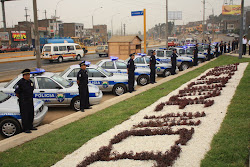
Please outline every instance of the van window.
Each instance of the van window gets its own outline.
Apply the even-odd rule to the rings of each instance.
[[[81,49],[80,45],[75,45],[76,49]]]
[[[108,46],[106,46],[105,49],[108,49]]]
[[[68,46],[69,50],[74,50],[74,46]]]
[[[46,52],[50,52],[51,50],[51,46],[44,46],[44,51]]]
[[[66,46],[59,46],[59,51],[66,51]]]
[[[53,50],[56,51],[58,51],[58,46],[54,46]]]

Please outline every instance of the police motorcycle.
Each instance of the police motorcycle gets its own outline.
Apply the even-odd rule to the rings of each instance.
[[[76,111],[80,110],[80,102],[78,86],[76,83],[71,82],[56,74],[55,73],[47,72],[46,73],[44,69],[36,69],[36,71],[32,71],[30,79],[33,81],[35,89],[34,90],[34,95],[33,97],[44,101],[47,106],[70,106]],[[89,90],[89,100],[91,105],[98,104],[99,104],[102,99],[103,94],[102,93],[98,87],[92,84],[88,84]],[[22,78],[22,74],[20,74],[14,79],[5,85],[4,88],[0,88],[0,92],[1,91],[8,94],[12,96],[16,96],[14,92],[17,85],[17,82]]]
[[[127,92],[128,88],[128,77],[125,75],[115,75],[112,73],[96,65],[90,65],[90,62],[85,62],[89,64],[89,67],[86,68],[88,75],[89,83],[98,86],[98,88],[104,92],[111,92],[115,95],[119,96]],[[70,81],[76,82],[77,80],[77,73],[79,72],[80,68],[80,66],[78,65],[71,65],[71,66],[61,73],[59,75],[64,78]]]
[[[195,47],[195,45],[186,45],[184,46],[174,47],[169,50],[171,50],[176,49],[177,50],[177,54],[183,56],[188,57],[194,59],[194,52],[193,54]],[[198,64],[199,64],[206,61],[207,59],[206,55],[204,55],[203,51],[200,50],[198,53]],[[199,48],[198,49],[199,51]]]
[[[96,65],[103,68],[104,69],[115,74],[120,74],[124,75],[125,73],[127,76],[127,63],[130,58],[124,61],[125,60],[119,60],[118,57],[116,57],[110,56],[110,59],[104,59],[98,62]],[[137,68],[137,66],[136,65],[135,74],[135,81],[136,81],[138,85],[142,85],[143,86],[149,83],[150,79],[150,69],[144,68]]]
[[[10,137],[15,135],[21,132],[22,130],[22,121],[20,113],[20,110],[17,97],[14,97],[4,93],[0,91],[0,134],[4,137]],[[48,107],[44,105],[44,102],[38,99],[34,99],[33,101],[34,105],[34,116],[33,127],[37,127],[43,120],[48,110]]]
[[[151,69],[150,68],[150,64],[149,66],[150,60],[150,56],[145,55],[147,54],[141,53],[137,53],[139,54],[135,55],[135,59],[134,60],[136,67],[145,68]],[[158,61],[156,61],[156,74],[159,76],[167,77],[167,76],[171,75],[171,70],[172,66],[171,64],[163,63],[162,63]],[[177,69],[176,67],[176,73],[180,72],[179,71],[178,67]]]
[[[151,55],[151,52],[154,51],[156,52],[156,60],[162,63],[166,63],[171,64],[171,57],[173,53],[173,51],[171,50],[167,50],[167,48],[158,48],[160,49],[152,50],[148,50],[148,55]],[[182,71],[187,69],[192,66],[193,66],[193,59],[185,56],[178,55],[177,60],[177,66],[181,72]]]

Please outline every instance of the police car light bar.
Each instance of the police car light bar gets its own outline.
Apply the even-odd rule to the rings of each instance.
[[[118,57],[110,56],[110,59],[113,61],[118,60]]]
[[[92,63],[91,62],[85,61],[85,65],[88,66]]]
[[[36,68],[36,71],[33,71],[29,73],[32,74],[38,74],[46,72],[45,71],[45,70],[40,68]]]
[[[141,55],[142,57],[146,56],[146,54],[142,53]]]
[[[158,49],[167,50],[167,48],[166,48],[160,48]]]
[[[143,53],[137,53],[137,55],[141,55]]]

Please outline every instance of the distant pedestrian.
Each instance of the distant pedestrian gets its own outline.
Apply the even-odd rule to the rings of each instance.
[[[177,57],[178,57],[176,53],[178,51],[175,49],[174,48],[173,53],[171,57],[171,66],[172,64],[171,70],[171,74],[174,75],[176,74],[176,65]]]
[[[223,44],[224,46],[223,42],[222,40],[219,46],[220,46],[220,53],[222,56],[223,53],[223,48],[224,48]]]
[[[250,40],[248,41],[249,49],[249,57],[250,55]]]
[[[237,38],[235,44],[235,49],[238,50],[239,40]]]
[[[197,66],[198,64],[198,45],[196,42],[196,45],[193,52],[195,53],[193,53],[194,55],[194,66]]]
[[[88,80],[88,73],[86,69],[87,65],[88,67],[87,62],[84,61],[79,64],[81,69],[80,70],[77,75],[77,82],[79,91],[80,101],[80,111],[83,112],[84,112],[84,109],[91,109],[89,101],[89,97]]]
[[[135,59],[134,53],[132,54],[130,54],[130,60],[128,62],[127,67],[128,81],[128,85],[129,91],[131,94],[134,90],[135,92],[134,87],[135,77],[134,70],[135,72],[134,57]]]
[[[27,133],[31,133],[31,130],[37,130],[37,128],[33,127],[34,115],[33,93],[34,89],[34,85],[32,81],[30,79],[30,69],[26,69],[22,71],[23,77],[23,78],[18,81],[15,91],[16,95],[18,98],[19,105],[21,118],[22,120],[22,127],[24,132]]]
[[[155,79],[156,71],[155,73],[156,67],[156,56],[155,58],[156,52],[154,51],[153,50],[150,58],[150,63],[149,61],[150,65],[149,63],[150,67],[150,83],[152,84],[156,83]]]
[[[243,50],[242,55],[246,55],[246,48],[247,40],[245,35],[242,40]]]
[[[225,42],[223,46],[224,46],[224,50],[223,48],[225,54],[226,52],[227,54],[227,43]]]

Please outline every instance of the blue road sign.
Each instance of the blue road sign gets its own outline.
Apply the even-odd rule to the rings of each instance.
[[[131,16],[140,16],[144,14],[144,12],[142,11],[132,11],[131,14]]]

